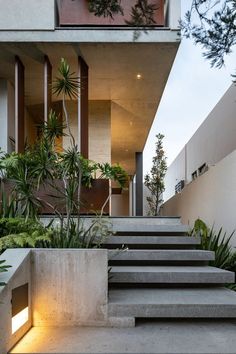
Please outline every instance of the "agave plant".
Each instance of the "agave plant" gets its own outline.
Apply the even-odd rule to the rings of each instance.
[[[234,231],[229,235],[220,228],[218,232],[215,231],[213,226],[211,229],[200,219],[196,219],[193,230],[191,232],[192,235],[199,236],[201,240],[201,249],[208,250],[215,252],[215,260],[210,262],[210,265],[224,269],[235,271],[236,269],[236,252],[230,244],[230,242],[234,234]]]

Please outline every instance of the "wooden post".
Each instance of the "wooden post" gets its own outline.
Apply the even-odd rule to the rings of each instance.
[[[44,60],[44,121],[47,122],[49,113],[51,108],[52,100],[52,67],[50,62],[48,56],[45,55]]]
[[[24,111],[25,107],[23,106],[25,105],[24,100],[24,89],[25,85],[24,80],[24,67],[19,57],[17,55],[15,58],[15,148],[16,152],[24,152],[25,144],[25,132]]]
[[[136,152],[136,186],[135,191],[136,211],[136,216],[143,216],[143,153],[141,152]]]
[[[88,158],[89,152],[89,144],[88,121],[88,78],[89,72],[88,74],[89,69],[86,63],[83,58],[79,56],[79,66],[80,88],[80,94],[78,102],[79,107],[78,108],[78,126],[80,139],[80,151],[83,157]]]

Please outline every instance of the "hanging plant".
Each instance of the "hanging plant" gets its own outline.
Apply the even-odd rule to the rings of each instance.
[[[95,16],[101,17],[101,16],[105,17],[109,17],[113,19],[113,15],[115,15],[119,14],[124,15],[123,9],[121,5],[121,0],[88,0],[89,6],[89,11],[93,13],[94,13]]]
[[[131,9],[131,18],[132,19],[125,21],[127,25],[131,26],[140,27],[146,27],[152,25],[156,23],[154,16],[155,16],[155,12],[158,8],[156,4],[150,3],[149,0],[137,0],[135,4]],[[121,0],[88,0],[89,11],[93,13],[96,16],[101,17],[101,16],[105,17],[109,17],[114,19],[114,15],[120,14],[124,17],[124,12],[123,8],[121,4]]]
[[[131,12],[131,20],[125,22],[129,25],[131,26],[144,27],[144,28],[151,25],[154,25],[156,22],[154,18],[155,12],[158,8],[156,4],[149,3],[149,1],[147,0],[137,0],[136,4],[132,7]]]

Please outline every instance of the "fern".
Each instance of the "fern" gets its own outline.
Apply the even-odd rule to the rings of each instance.
[[[0,260],[0,273],[2,272],[6,272],[11,266],[4,264],[5,262],[5,260]],[[5,284],[4,282],[0,282],[0,286],[4,286]]]

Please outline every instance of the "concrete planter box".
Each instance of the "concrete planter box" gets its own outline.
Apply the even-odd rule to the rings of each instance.
[[[136,2],[136,0],[122,0],[121,3],[124,10],[124,16],[118,15],[114,15],[114,20],[109,17],[98,17],[88,11],[88,0],[60,0],[58,4],[59,22],[60,26],[84,26],[88,25],[109,26],[127,26],[124,20],[130,20],[130,16],[131,8]],[[156,4],[157,8],[155,15],[156,26],[164,26],[165,21],[164,16],[164,0],[153,0],[152,3]]]
[[[84,326],[82,325],[102,326],[108,323],[107,311],[108,285],[108,257],[107,250],[92,249],[12,249],[3,253],[0,258],[6,260],[7,265],[12,265],[8,272],[1,274],[1,281],[5,281],[6,285],[0,288],[0,308],[1,312],[0,321],[0,353],[5,354],[21,339],[31,326]],[[28,285],[28,320],[12,335],[12,290],[26,284]]]

